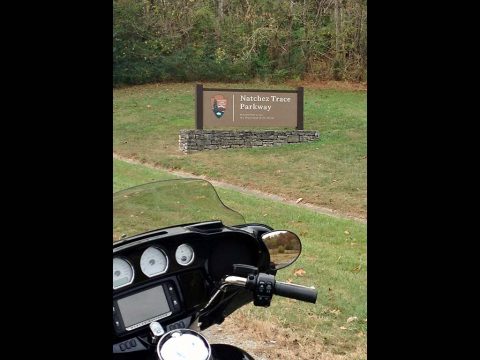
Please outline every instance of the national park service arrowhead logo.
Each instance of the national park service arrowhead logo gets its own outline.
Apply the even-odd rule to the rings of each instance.
[[[217,118],[221,118],[224,114],[224,113],[227,108],[227,99],[222,95],[216,95],[212,97],[211,98],[211,102],[212,110],[214,114]]]

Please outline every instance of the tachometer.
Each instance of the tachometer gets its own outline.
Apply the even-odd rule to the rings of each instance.
[[[177,249],[175,255],[176,260],[179,265],[186,266],[192,263],[194,259],[194,251],[192,247],[190,245],[186,244],[181,244]]]
[[[151,277],[162,274],[166,272],[168,268],[168,259],[165,253],[161,250],[153,246],[146,249],[143,253],[140,260],[140,266],[142,271],[146,276]]]
[[[128,285],[132,283],[134,278],[134,272],[133,268],[129,262],[121,258],[115,257],[113,260],[113,289],[117,289]]]

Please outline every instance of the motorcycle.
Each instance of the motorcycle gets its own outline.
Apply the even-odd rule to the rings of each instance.
[[[277,271],[293,263],[301,254],[301,241],[295,233],[284,230],[275,230],[267,225],[258,223],[246,223],[242,215],[224,205],[213,186],[208,181],[197,179],[174,179],[154,182],[134,187],[114,193],[113,200],[114,221],[113,226],[113,315],[112,350],[114,359],[197,360],[254,359],[249,353],[235,346],[224,344],[210,344],[200,332],[215,324],[221,324],[225,318],[241,307],[253,301],[254,306],[269,307],[274,295],[315,303],[317,298],[316,289],[275,280]]]

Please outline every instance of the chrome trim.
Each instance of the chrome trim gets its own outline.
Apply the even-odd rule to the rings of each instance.
[[[233,285],[237,286],[244,287],[246,286],[247,278],[240,277],[236,276],[229,276],[225,278],[224,283],[228,285]]]
[[[165,339],[169,337],[173,337],[172,335],[176,333],[177,333],[181,336],[184,334],[188,334],[196,336],[202,340],[207,350],[207,356],[205,360],[207,360],[211,359],[212,353],[211,345],[210,344],[206,337],[204,336],[200,333],[194,330],[190,329],[174,329],[164,334],[159,340],[156,346],[156,353],[157,355],[160,360],[164,359],[161,355],[161,349],[166,341]]]
[[[236,276],[227,276],[220,287],[212,297],[209,301],[206,306],[201,309],[200,312],[201,312],[208,308],[213,302],[220,294],[220,293],[225,292],[226,287],[231,286],[245,287],[246,286],[247,278],[240,277]]]
[[[190,244],[186,243],[182,243],[184,244],[179,245],[176,250],[175,253],[175,259],[177,263],[178,264],[182,266],[187,266],[191,264],[192,264],[195,258],[195,252],[193,248]],[[178,262],[176,254],[177,252],[179,247],[181,247],[182,246],[187,246],[191,249],[193,254],[192,258],[189,262],[185,264],[179,263],[179,260]]]
[[[169,265],[169,259],[165,251],[161,248],[157,246],[153,245],[143,251],[141,256],[140,259],[140,267],[143,274],[150,278],[166,273],[168,269]],[[164,256],[166,260],[166,264],[167,263],[164,271],[149,275],[145,273],[141,266],[141,260],[145,252],[151,248],[153,248],[160,251]]]
[[[125,330],[130,331],[145,325],[151,324],[150,323],[167,317],[171,315],[172,314],[171,310],[170,312],[157,316],[147,320],[141,322],[130,326],[125,328]]]
[[[124,260],[129,265],[132,270],[132,277],[131,281],[118,287],[114,288],[112,283],[113,290],[117,290],[124,287],[129,285],[132,284],[135,278],[135,272],[134,268],[129,260],[122,256],[114,256],[112,260],[112,270],[113,268],[113,260],[116,258],[122,260]]]
[[[152,321],[149,325],[149,327],[152,333],[155,337],[159,337],[163,335],[165,332],[162,326],[159,322],[155,321]]]

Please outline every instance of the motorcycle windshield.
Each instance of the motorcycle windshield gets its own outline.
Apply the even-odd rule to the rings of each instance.
[[[179,225],[210,221],[220,221],[229,226],[244,224],[245,220],[241,214],[229,208],[223,204],[212,184],[207,181],[199,179],[175,179],[154,182],[122,190],[113,194],[113,243],[143,233],[163,228]]]

